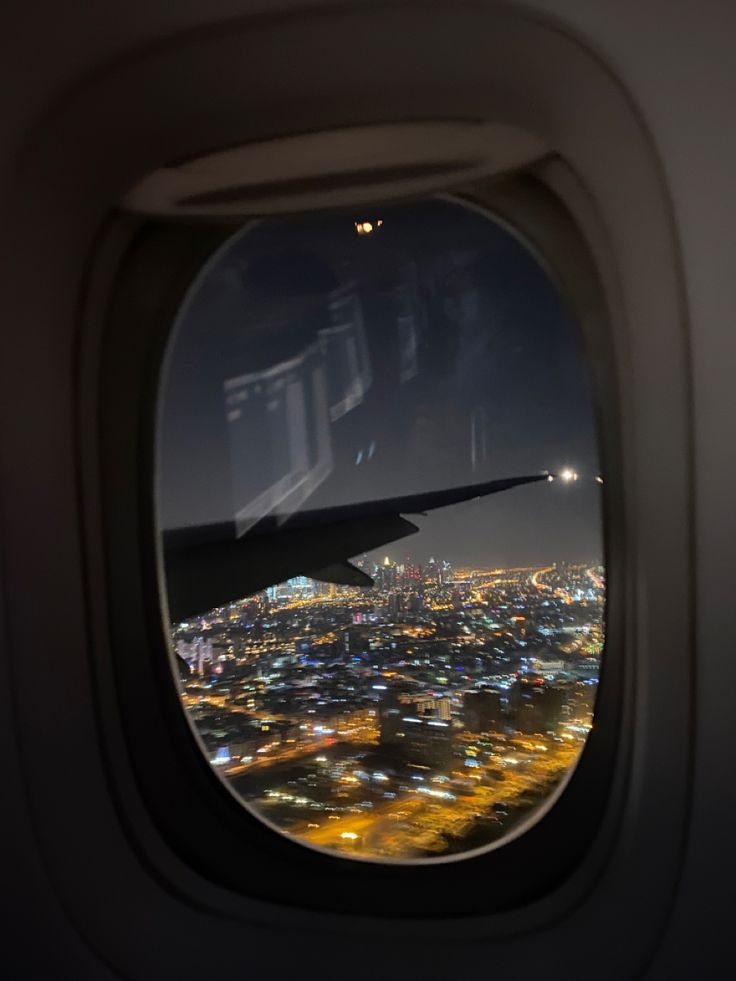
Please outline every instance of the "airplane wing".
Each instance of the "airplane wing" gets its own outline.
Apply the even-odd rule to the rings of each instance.
[[[232,523],[164,531],[163,544],[170,618],[176,622],[244,597],[299,575],[346,585],[371,586],[372,579],[349,562],[350,557],[378,548],[417,532],[418,527],[402,515],[422,515],[432,510],[483,497],[525,484],[550,479],[546,473],[497,480],[444,490],[295,513],[285,519],[277,515],[267,516],[240,538],[235,538]]]

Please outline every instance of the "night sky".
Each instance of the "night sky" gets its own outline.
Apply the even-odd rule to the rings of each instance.
[[[576,329],[553,282],[525,246],[485,216],[451,202],[431,201],[328,216],[271,220],[244,229],[211,261],[191,290],[171,342],[163,376],[158,467],[158,499],[163,529],[239,520],[241,529],[266,514],[317,508],[572,466],[581,476],[574,485],[540,483],[418,517],[421,533],[381,551],[394,559],[447,559],[454,564],[490,567],[601,559],[600,487],[593,479],[599,470],[590,390]],[[355,221],[372,221],[373,233],[358,236]]]

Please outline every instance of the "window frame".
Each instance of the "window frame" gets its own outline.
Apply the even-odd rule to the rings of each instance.
[[[679,182],[667,165],[668,140],[627,62],[578,16],[545,13],[514,3],[290,6],[288,11],[214,10],[187,24],[173,10],[136,19],[136,30],[85,61],[67,57],[67,86],[47,88],[19,131],[6,170],[4,302],[8,326],[2,336],[5,397],[14,410],[0,421],[8,469],[3,481],[3,563],[6,592],[11,784],[17,763],[18,817],[38,852],[46,895],[100,959],[125,976],[149,976],[164,952],[178,976],[197,978],[210,972],[214,949],[222,977],[241,978],[245,946],[257,965],[272,970],[275,935],[281,971],[318,968],[325,943],[335,963],[354,954],[355,939],[379,939],[396,969],[419,962],[433,974],[475,966],[484,957],[523,974],[554,960],[583,975],[606,947],[601,973],[615,980],[643,970],[668,925],[692,843],[691,816],[703,808],[702,754],[695,737],[711,742],[718,723],[700,712],[698,684],[712,682],[696,648],[696,491],[704,479],[696,467],[696,394],[692,384],[704,305],[693,295],[680,236],[692,231],[673,196]],[[136,781],[123,735],[113,671],[100,464],[100,350],[110,292],[138,224],[120,215],[119,202],[141,177],[168,162],[290,133],[438,117],[504,119],[538,136],[564,160],[570,174],[543,177],[569,209],[595,261],[608,302],[620,383],[613,405],[621,413],[623,523],[611,530],[626,543],[625,604],[632,668],[624,729],[632,744],[610,796],[611,836],[598,842],[566,883],[532,905],[504,914],[428,921],[324,914],[245,899],[190,869],[155,826]],[[103,898],[113,889],[120,916],[112,919]],[[376,57],[354,58],[354,37]]]
[[[620,788],[629,746],[624,721],[630,677],[623,576],[626,563],[617,529],[622,523],[622,497],[616,474],[621,474],[614,358],[610,355],[607,304],[591,254],[573,219],[538,176],[519,175],[460,190],[451,198],[478,208],[520,238],[558,283],[579,327],[585,354],[595,351],[591,376],[605,486],[603,519],[606,574],[606,636],[595,722],[577,766],[532,827],[497,848],[445,863],[385,864],[351,860],[310,849],[275,832],[241,804],[215,774],[191,731],[171,667],[154,496],[155,439],[161,366],[182,300],[204,265],[243,223],[129,222],[129,240],[119,259],[103,338],[99,430],[111,640],[116,702],[124,740],[105,739],[127,755],[139,796],[155,827],[182,861],[198,874],[237,895],[307,910],[365,916],[380,910],[382,916],[427,917],[499,914],[533,902],[571,878],[593,852],[600,864],[610,846],[618,808],[610,806]],[[491,896],[480,896],[474,885],[480,875],[500,884]],[[128,795],[118,792],[118,804],[125,809]],[[575,819],[586,813],[585,834]],[[121,763],[110,760],[110,773],[118,772]],[[307,897],[299,882],[313,884]],[[104,728],[111,717],[104,711],[101,721]],[[131,818],[126,823],[132,830],[140,823]]]

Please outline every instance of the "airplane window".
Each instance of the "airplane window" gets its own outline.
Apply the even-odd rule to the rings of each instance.
[[[212,258],[189,292],[169,343],[160,395],[157,458],[157,497],[172,663],[184,711],[214,773],[248,810],[288,839],[327,853],[362,860],[410,863],[454,859],[504,843],[541,815],[574,769],[592,725],[604,635],[605,580],[602,557],[600,477],[591,393],[577,331],[557,287],[535,256],[510,231],[484,214],[453,200],[428,200],[367,211],[249,222]]]

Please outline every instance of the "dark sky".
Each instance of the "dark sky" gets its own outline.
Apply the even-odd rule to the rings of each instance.
[[[393,558],[445,558],[453,563],[492,566],[600,559],[600,489],[591,397],[576,330],[553,283],[532,254],[507,231],[483,215],[451,202],[429,201],[364,212],[263,222],[241,232],[214,258],[190,292],[169,351],[162,390],[158,482],[161,522],[165,529],[239,519],[241,530],[270,510],[283,513],[572,466],[582,475],[576,485],[537,484],[420,517],[421,533],[383,550]],[[370,235],[357,235],[354,222],[383,220]]]

